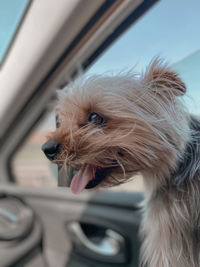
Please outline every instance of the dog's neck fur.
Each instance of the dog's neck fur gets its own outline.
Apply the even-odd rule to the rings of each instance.
[[[166,178],[166,183],[151,189],[147,195],[145,209],[141,231],[144,241],[142,245],[141,256],[143,260],[144,266],[157,267],[195,267],[199,266],[200,236],[200,218],[199,214],[200,200],[200,160],[199,156],[200,152],[200,123],[196,118],[191,117],[190,125],[191,133],[191,139],[186,146],[182,159],[179,161],[177,170],[171,173],[170,180]]]
[[[200,121],[192,115],[190,118],[190,138],[188,142],[185,146],[185,148],[181,156],[178,161],[176,170],[170,171],[167,167],[165,172],[162,170],[158,170],[154,173],[146,172],[143,173],[144,181],[147,190],[145,190],[146,195],[147,199],[151,198],[155,194],[157,194],[157,191],[163,191],[163,189],[168,189],[172,187],[177,187],[177,191],[182,184],[187,184],[195,180],[200,179],[200,156],[199,158],[200,152]],[[158,181],[162,181],[159,184]]]
[[[190,126],[191,132],[191,141],[186,145],[186,149],[183,157],[178,164],[178,168],[176,172],[172,173],[172,178],[171,183],[174,185],[178,185],[178,186],[182,183],[193,181],[195,179],[200,179],[200,156],[199,158],[200,152],[200,123],[195,117],[191,116]]]

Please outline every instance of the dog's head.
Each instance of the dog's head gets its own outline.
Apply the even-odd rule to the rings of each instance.
[[[78,171],[72,180],[71,188],[74,193],[79,193],[85,188],[92,188],[98,185],[107,186],[116,185],[126,181],[138,172],[155,172],[159,170],[165,173],[176,167],[177,160],[184,148],[187,138],[187,116],[179,98],[185,93],[186,87],[177,74],[161,64],[159,60],[155,60],[147,70],[145,74],[140,76],[136,76],[129,73],[106,77],[98,76],[93,76],[86,79],[81,78],[68,86],[65,90],[60,92],[58,96],[58,104],[56,109],[58,126],[55,132],[51,133],[48,142],[42,147],[48,158],[59,165],[71,167]]]

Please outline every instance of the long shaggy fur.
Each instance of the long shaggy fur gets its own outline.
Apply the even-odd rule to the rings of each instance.
[[[141,257],[148,266],[164,266],[169,267],[178,266],[188,267],[190,266],[195,267],[199,266],[200,262],[199,256],[200,250],[200,214],[199,210],[200,200],[199,194],[200,182],[200,123],[195,118],[191,118],[190,126],[193,131],[192,138],[188,144],[185,151],[184,156],[179,163],[179,168],[171,174],[171,179],[160,187],[156,187],[154,191],[149,198],[146,204],[141,231],[143,237],[143,241],[141,253]]]
[[[157,59],[149,67],[145,73],[140,76],[129,73],[115,76],[93,76],[86,79],[80,78],[70,85],[63,91],[59,93],[56,111],[58,115],[59,128],[49,136],[55,139],[62,145],[62,149],[55,161],[58,164],[72,167],[76,169],[85,164],[89,164],[103,168],[111,167],[113,169],[100,185],[106,187],[116,185],[127,181],[134,175],[139,172],[143,175],[145,184],[145,195],[144,214],[141,229],[142,244],[141,253],[141,264],[145,266],[158,267],[199,267],[200,237],[199,233],[200,219],[200,184],[200,122],[189,115],[182,102],[182,96],[186,92],[186,87],[177,74]],[[100,128],[87,121],[91,112],[101,114],[106,120],[106,124]]]

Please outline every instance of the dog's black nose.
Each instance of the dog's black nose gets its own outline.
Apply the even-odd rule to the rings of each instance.
[[[50,140],[42,145],[42,149],[46,156],[49,160],[54,160],[56,156],[60,152],[61,148],[61,145],[54,140],[55,139],[50,139]]]

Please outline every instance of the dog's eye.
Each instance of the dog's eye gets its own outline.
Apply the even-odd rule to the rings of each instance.
[[[99,115],[98,113],[93,112],[91,113],[90,113],[88,117],[88,121],[93,123],[97,125],[101,125],[105,124],[106,120],[103,116]]]

